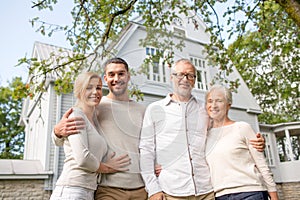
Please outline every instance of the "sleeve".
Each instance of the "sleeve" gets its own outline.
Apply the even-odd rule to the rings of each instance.
[[[139,149],[140,147],[140,160],[141,174],[143,179],[145,183],[146,188],[149,197],[154,194],[162,191],[161,187],[160,187],[158,179],[155,174],[154,170],[155,164],[155,131],[155,125],[152,119],[151,112],[151,106],[149,106],[146,110],[144,117],[141,135]]]
[[[52,143],[53,141],[54,145],[59,146],[63,146],[64,142],[64,137],[62,137],[60,138],[55,135],[54,130],[53,130],[51,134],[52,139]]]
[[[254,139],[256,138],[254,130],[253,130],[249,124],[245,123],[244,130],[245,131],[243,131],[246,136],[246,142],[248,146],[250,153],[254,161],[257,168],[261,174],[263,178],[264,183],[267,188],[268,192],[272,192],[276,191],[276,185],[273,179],[273,176],[270,170],[266,161],[266,159],[263,152],[259,152],[249,143],[249,139]]]
[[[87,124],[86,128],[81,130],[79,134],[75,134],[68,136],[68,138],[73,154],[75,161],[78,165],[81,168],[88,171],[92,172],[96,172],[98,169],[100,165],[100,160],[98,159],[90,152],[88,142],[88,131],[91,124],[83,114],[74,111],[74,115],[79,115],[84,119],[86,124]]]

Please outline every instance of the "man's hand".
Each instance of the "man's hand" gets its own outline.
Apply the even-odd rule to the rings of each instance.
[[[162,169],[161,165],[157,164],[155,166],[155,175],[158,177],[160,174]]]
[[[113,173],[121,171],[128,171],[129,169],[125,167],[128,166],[130,163],[130,158],[127,154],[119,156],[120,157],[113,157],[115,156],[115,152],[114,152],[109,155],[107,160],[103,163],[104,162],[101,162],[98,170],[98,173]]]
[[[154,194],[151,196],[150,196],[149,200],[166,200],[165,195],[164,196],[163,192],[159,192],[155,194]]]
[[[70,135],[79,133],[81,129],[82,129],[85,127],[85,123],[83,119],[80,117],[76,117],[68,118],[74,109],[70,108],[65,113],[59,123],[54,126],[54,131],[55,135],[59,138],[64,137],[66,137]]]
[[[263,136],[259,133],[256,134],[256,139],[254,139],[250,140],[250,143],[257,151],[262,152],[264,151],[265,145],[265,140]]]

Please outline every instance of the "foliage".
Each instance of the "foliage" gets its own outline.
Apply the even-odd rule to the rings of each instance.
[[[230,80],[226,78],[232,71],[238,59],[233,56],[236,52],[232,50],[227,51],[227,45],[228,41],[239,38],[234,47],[242,53],[242,45],[251,45],[251,42],[238,42],[244,39],[242,35],[248,31],[248,35],[261,33],[261,39],[250,59],[243,59],[244,65],[249,66],[254,66],[262,60],[261,52],[267,53],[268,45],[275,49],[274,44],[284,38],[285,41],[294,41],[299,45],[299,38],[292,36],[299,31],[300,23],[300,3],[296,0],[255,0],[250,2],[235,0],[219,0],[195,1],[171,0],[167,1],[155,0],[78,0],[74,0],[74,6],[71,12],[74,22],[69,26],[63,26],[50,24],[41,20],[37,17],[30,22],[41,34],[50,36],[58,31],[64,31],[74,53],[64,61],[54,65],[54,59],[45,61],[37,61],[32,58],[21,58],[18,64],[27,63],[31,66],[30,75],[30,93],[35,94],[40,91],[44,91],[47,86],[48,73],[56,75],[56,90],[61,92],[70,91],[70,82],[83,67],[81,62],[88,59],[91,64],[104,56],[111,56],[114,52],[107,48],[110,42],[114,42],[123,29],[130,25],[136,16],[142,16],[143,21],[141,23],[146,29],[147,37],[139,42],[143,47],[150,46],[161,50],[159,56],[168,64],[172,63],[174,49],[181,49],[185,46],[182,40],[175,42],[173,38],[173,34],[167,27],[178,17],[178,13],[182,13],[189,17],[189,22],[193,24],[196,30],[200,26],[194,18],[200,16],[206,25],[211,37],[210,42],[207,46],[207,52],[211,65],[219,67],[219,72],[215,78],[228,83],[232,89],[239,87],[239,80]],[[277,89],[270,93],[257,87],[252,89],[253,85],[248,81],[249,86],[256,97],[263,96],[273,99],[270,95],[278,91],[280,96],[296,96],[300,94],[292,94],[294,86],[285,85],[284,89]],[[40,10],[53,9],[58,0],[37,0],[32,7]],[[278,55],[272,59],[274,69],[270,73],[281,73],[282,63]],[[291,42],[287,45],[276,45],[276,52],[284,52],[287,56],[292,49]],[[265,109],[264,105],[269,104],[259,99],[262,108],[272,114],[274,110]],[[283,80],[281,85],[287,82],[287,77],[274,76],[274,81],[279,78]],[[66,73],[60,72],[72,63],[72,69]],[[281,7],[272,14],[269,8],[274,6]],[[265,122],[274,122],[279,120],[265,118]],[[293,59],[290,65],[297,66],[297,60]],[[243,77],[254,78],[246,73]],[[194,13],[194,16],[188,16],[188,12]],[[265,78],[270,78],[264,70]],[[279,86],[277,81],[274,87]],[[285,102],[280,106],[285,106]]]
[[[0,159],[21,159],[23,156],[24,138],[25,134],[23,126],[18,126],[18,124],[22,107],[22,101],[24,92],[21,92],[26,90],[26,86],[21,80],[21,78],[14,78],[10,84],[6,87],[0,87]]]
[[[299,109],[300,105],[300,67],[300,37],[299,30],[283,11],[278,5],[271,4],[266,2],[264,6],[263,12],[260,12],[255,15],[257,25],[259,29],[253,32],[249,32],[243,36],[239,37],[228,49],[228,54],[231,60],[238,70],[254,95],[263,110],[263,114],[259,115],[259,121],[267,123],[276,123],[300,120],[300,113]],[[271,24],[269,19],[275,19]]]

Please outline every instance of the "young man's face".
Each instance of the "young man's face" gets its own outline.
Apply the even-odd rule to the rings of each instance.
[[[106,66],[106,71],[104,77],[104,79],[107,83],[109,89],[112,94],[116,96],[121,96],[125,94],[126,94],[128,83],[130,79],[130,75],[128,71],[126,69],[124,65],[125,64],[117,63],[111,63]]]

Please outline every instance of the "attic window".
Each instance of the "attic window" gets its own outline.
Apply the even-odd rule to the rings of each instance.
[[[174,34],[181,37],[185,37],[185,33],[186,34],[184,29],[174,27]]]
[[[173,21],[173,25],[181,27],[183,26],[183,21],[179,18],[174,18]]]

